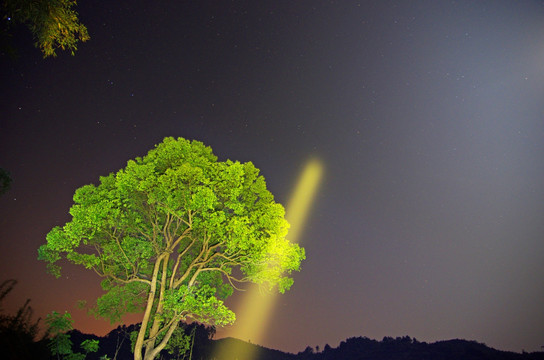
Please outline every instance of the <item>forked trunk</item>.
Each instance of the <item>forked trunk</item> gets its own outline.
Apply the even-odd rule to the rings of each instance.
[[[172,335],[178,326],[179,321],[176,321],[171,324],[166,333],[164,337],[158,345],[152,344],[148,347],[147,346],[145,352],[144,356],[144,360],[152,360],[156,358],[159,354],[166,346]]]
[[[159,257],[156,261],[154,267],[149,294],[148,297],[146,307],[137,339],[135,344],[134,353],[134,360],[142,360],[142,351],[145,338],[145,334],[150,320],[153,306],[155,299],[155,295],[157,284],[157,278],[159,271],[162,258],[163,257]]]

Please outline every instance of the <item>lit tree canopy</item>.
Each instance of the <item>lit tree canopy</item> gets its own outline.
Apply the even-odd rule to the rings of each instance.
[[[209,325],[225,325],[233,322],[236,315],[221,301],[243,282],[252,282],[283,292],[291,286],[292,280],[288,275],[294,270],[298,270],[304,255],[303,249],[287,240],[288,224],[284,217],[284,207],[274,201],[273,195],[267,190],[265,180],[251,162],[217,161],[210,148],[197,141],[167,138],[145,156],[128,162],[125,168],[100,179],[100,185],[86,185],[76,190],[70,213],[73,219],[63,226],[53,228],[47,236],[47,243],[39,248],[39,259],[47,261],[49,271],[58,277],[61,269],[57,261],[64,259],[93,270],[103,278],[102,287],[107,292],[96,302],[95,314],[116,321],[125,313],[143,310],[142,326],[136,343],[135,359],[140,359],[145,348],[144,359],[153,359],[164,347],[181,320],[194,320]]]

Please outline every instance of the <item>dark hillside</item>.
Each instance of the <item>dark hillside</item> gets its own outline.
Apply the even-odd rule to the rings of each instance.
[[[274,350],[233,338],[223,338],[225,339],[212,340],[204,358],[202,359],[212,359],[215,357],[219,360],[233,360],[248,359],[271,360],[296,360],[297,356],[289,353],[285,353],[278,350]]]
[[[192,353],[192,360],[345,360],[544,360],[544,352],[525,353],[517,353],[497,350],[478,342],[456,339],[432,343],[420,342],[407,336],[394,338],[386,337],[379,341],[363,337],[353,337],[341,342],[336,349],[326,345],[322,351],[317,351],[310,347],[295,355],[249,343],[238,339],[230,338],[212,340],[213,329],[197,326],[195,340]],[[129,327],[119,327],[103,338],[99,338],[100,342],[100,352],[88,356],[88,360],[94,360],[105,354],[112,360],[118,348],[117,359],[131,359],[129,332],[135,329],[133,325]],[[77,344],[87,338],[96,338],[95,336],[82,334],[77,331],[72,331],[72,341]],[[163,360],[176,358],[163,351],[162,356]],[[188,334],[192,327],[187,327]]]
[[[544,360],[544,352],[519,353],[496,350],[478,342],[456,339],[432,343],[420,342],[407,336],[394,338],[386,337],[379,341],[363,337],[353,337],[341,342],[336,348],[326,345],[321,351],[309,347],[295,355],[253,344],[235,338],[212,339],[215,332],[213,328],[207,328],[201,325],[188,325],[185,329],[188,335],[194,329],[195,338],[192,349],[192,360]],[[110,359],[129,360],[133,358],[131,348],[130,333],[138,328],[136,324],[128,326],[121,326],[102,337],[82,333],[74,329],[70,334],[74,352],[84,352],[78,347],[85,339],[99,339],[99,352],[88,354],[86,360],[97,360],[105,355]],[[47,359],[51,358],[44,343],[37,342],[35,347],[30,347],[33,351],[33,355],[25,354],[13,355],[8,354],[8,359]],[[183,359],[182,355],[175,356],[163,351],[160,360]],[[187,353],[185,360],[190,359]]]
[[[386,337],[381,341],[374,340],[364,337],[350,338],[341,342],[337,348],[331,348],[327,345],[321,353],[314,353],[307,350],[303,353],[299,353],[297,359],[304,360],[334,360],[338,359],[361,360],[483,360],[544,360],[544,352],[526,353],[519,353],[500,351],[474,341],[456,340],[441,341],[429,344],[406,336],[396,338]]]

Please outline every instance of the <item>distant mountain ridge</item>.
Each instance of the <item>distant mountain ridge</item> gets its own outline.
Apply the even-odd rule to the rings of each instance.
[[[309,347],[297,354],[288,353],[268,348],[233,338],[211,339],[215,330],[197,324],[192,355],[192,360],[544,360],[544,352],[520,353],[497,350],[479,342],[456,339],[436,342],[432,343],[420,342],[407,336],[394,338],[385,336],[381,341],[370,339],[366,337],[352,337],[343,341],[335,348],[326,345],[323,349],[314,349]],[[71,332],[71,338],[74,344],[79,344],[86,339],[98,339],[100,343],[100,351],[94,354],[89,354],[87,359],[94,360],[106,354],[112,360],[117,350],[117,359],[132,359],[132,354],[130,350],[130,340],[127,336],[136,326],[135,325],[118,327],[104,337],[84,334],[76,330]],[[163,350],[162,359],[177,359]]]
[[[341,342],[337,348],[325,347],[322,352],[316,353],[307,348],[305,352],[297,354],[297,360],[334,360],[338,359],[357,360],[462,360],[544,360],[544,352],[524,353],[518,353],[496,350],[478,342],[456,339],[431,343],[421,342],[406,336],[396,338],[386,337],[381,341],[373,340],[366,337],[353,337]]]

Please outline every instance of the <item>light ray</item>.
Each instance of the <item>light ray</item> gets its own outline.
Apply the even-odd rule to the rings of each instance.
[[[257,285],[252,285],[242,299],[236,312],[237,316],[236,323],[232,330],[231,336],[235,338],[259,344],[263,338],[277,298],[276,294],[263,293]],[[287,207],[286,212],[286,218],[290,224],[289,232],[287,237],[291,242],[298,243],[303,229],[307,219],[323,174],[323,166],[319,160],[315,159],[310,159],[306,165],[298,180]],[[244,353],[244,360],[251,360],[255,354]],[[225,346],[220,352],[233,350]],[[216,358],[223,358],[219,356]]]

